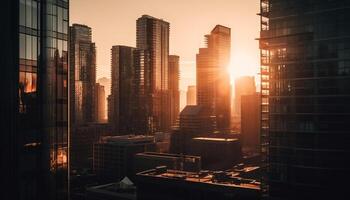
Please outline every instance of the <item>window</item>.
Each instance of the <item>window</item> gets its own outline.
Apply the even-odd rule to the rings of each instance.
[[[25,40],[25,34],[19,34],[19,41],[20,39],[19,44],[19,49],[20,53],[19,51],[19,56],[21,59],[25,59],[25,43],[26,45]]]
[[[25,0],[20,0],[20,23],[18,23],[22,26],[25,26],[26,22],[26,15],[25,17],[26,11],[25,13],[26,7]]]

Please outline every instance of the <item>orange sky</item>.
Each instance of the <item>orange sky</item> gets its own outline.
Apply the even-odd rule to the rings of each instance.
[[[192,85],[196,83],[195,68],[195,57],[199,47],[204,47],[204,35],[209,33],[216,24],[221,24],[230,27],[232,40],[231,49],[231,61],[230,72],[232,77],[236,77],[240,75],[257,75],[259,67],[259,57],[258,42],[254,39],[259,36],[259,17],[255,14],[259,12],[259,0],[72,0],[70,3],[70,23],[79,23],[88,25],[92,28],[93,40],[96,44],[97,48],[97,78],[104,77],[110,77],[110,50],[113,45],[121,45],[136,46],[136,19],[144,14],[151,15],[155,17],[164,19],[170,23],[170,54],[175,54],[180,56],[180,90],[186,90],[188,85]]]

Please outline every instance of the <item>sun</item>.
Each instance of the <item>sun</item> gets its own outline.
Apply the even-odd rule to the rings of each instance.
[[[257,77],[258,76],[259,68],[259,62],[258,58],[254,58],[250,56],[247,54],[239,52],[238,52],[231,54],[231,60],[228,69],[228,71],[230,75],[231,82],[232,84],[236,78],[243,76],[253,76]]]

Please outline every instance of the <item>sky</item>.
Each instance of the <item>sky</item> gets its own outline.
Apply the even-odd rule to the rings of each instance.
[[[205,46],[204,39],[204,35],[209,33],[218,24],[231,27],[231,62],[230,66],[231,82],[233,82],[233,78],[244,75],[257,76],[259,68],[259,55],[258,42],[256,39],[259,35],[259,0],[72,0],[70,3],[70,24],[77,23],[84,24],[92,28],[93,41],[96,43],[97,51],[97,78],[106,77],[110,78],[110,50],[113,45],[119,45],[136,46],[136,19],[145,14],[147,14],[164,20],[170,22],[170,54],[180,55],[180,90],[186,90],[188,85],[196,85],[195,62],[196,56],[199,48]]]

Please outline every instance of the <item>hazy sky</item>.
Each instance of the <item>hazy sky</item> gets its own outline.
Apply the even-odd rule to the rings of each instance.
[[[231,63],[230,70],[231,76],[236,77],[240,75],[256,75],[259,67],[259,57],[258,42],[254,39],[259,36],[259,17],[256,15],[259,11],[259,0],[70,0],[70,23],[79,23],[87,25],[92,28],[93,40],[96,44],[97,48],[97,78],[104,77],[110,77],[110,50],[113,45],[121,45],[136,46],[136,19],[142,15],[147,14],[155,17],[164,19],[170,23],[170,54],[175,54],[180,56],[180,90],[186,90],[187,86],[196,82],[195,71],[195,58],[199,48],[204,46],[204,35],[209,33],[213,29],[215,25],[219,24],[230,27],[232,40],[231,49]]]

